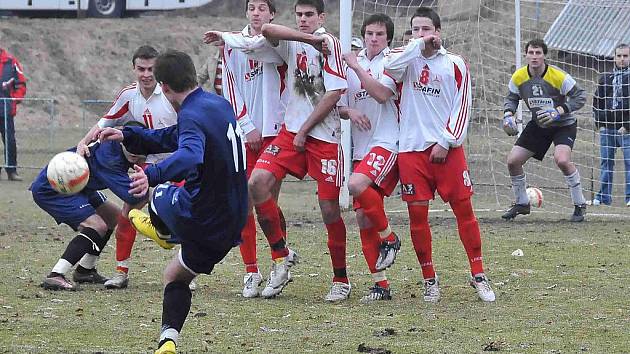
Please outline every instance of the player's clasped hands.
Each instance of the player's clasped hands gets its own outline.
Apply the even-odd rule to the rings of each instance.
[[[508,136],[514,136],[518,134],[518,130],[516,120],[512,112],[507,111],[509,112],[505,112],[503,119],[503,129]]]

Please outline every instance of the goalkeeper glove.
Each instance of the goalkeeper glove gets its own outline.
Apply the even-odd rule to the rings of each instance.
[[[537,114],[537,118],[538,124],[542,127],[546,127],[550,125],[551,123],[559,121],[560,117],[560,115],[558,111],[554,108],[547,108],[545,109],[541,109],[535,114]]]
[[[518,130],[516,120],[512,112],[508,111],[504,113],[503,122],[503,129],[508,136],[514,136],[518,134]]]

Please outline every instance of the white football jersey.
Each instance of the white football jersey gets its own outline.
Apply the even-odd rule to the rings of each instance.
[[[385,57],[383,64],[386,74],[402,84],[399,147],[399,152],[423,151],[436,143],[445,148],[460,146],[466,135],[472,103],[470,75],[467,64],[462,57],[448,52],[442,47],[433,57],[424,58],[421,52],[424,47],[424,41],[420,39],[412,39],[407,46],[391,50]]]
[[[277,135],[282,125],[287,96],[285,81],[287,66],[278,59],[279,63],[264,63],[249,57],[241,50],[247,37],[251,38],[248,25],[241,32],[233,33],[231,43],[236,45],[232,48],[227,42],[222,53],[224,66],[223,70],[223,96],[230,102],[233,107],[238,121],[245,134],[257,128],[261,133],[263,137],[272,137]]]
[[[276,62],[279,56],[288,66],[287,75],[287,89],[289,93],[284,121],[288,131],[296,133],[308,118],[326,91],[339,90],[345,90],[347,86],[341,53],[341,45],[337,38],[326,32],[324,28],[320,28],[313,34],[324,36],[332,53],[324,56],[312,46],[304,43],[291,41],[281,41],[277,47],[273,47],[262,35],[251,37],[240,46],[251,57],[266,62]],[[340,125],[338,111],[334,108],[325,119],[317,125],[309,132],[309,136],[331,143],[338,143],[340,136]],[[234,48],[234,36],[223,32],[223,41]]]
[[[340,101],[340,105],[344,105],[358,110],[365,114],[370,119],[371,127],[370,131],[362,131],[353,125],[352,129],[353,161],[362,160],[373,147],[379,146],[394,153],[398,151],[398,138],[399,132],[398,121],[399,117],[397,84],[391,77],[383,75],[383,58],[390,50],[386,48],[370,61],[367,56],[367,49],[363,49],[357,56],[358,63],[364,69],[375,79],[396,93],[382,105],[371,97],[365,89],[354,70],[347,68],[347,75],[348,88]]]
[[[121,126],[130,121],[136,121],[142,123],[146,128],[155,129],[165,128],[177,124],[177,114],[171,104],[162,92],[161,87],[158,83],[152,95],[147,100],[143,97],[137,82],[122,89],[118,94],[113,104],[107,113],[98,121],[98,126],[102,128],[109,127]],[[147,163],[157,163],[171,154],[156,154],[147,156]]]

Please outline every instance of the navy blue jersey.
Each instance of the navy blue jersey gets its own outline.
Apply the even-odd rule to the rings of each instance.
[[[105,201],[105,197],[96,191],[107,189],[111,190],[115,195],[125,202],[131,205],[140,203],[142,199],[134,197],[128,193],[131,181],[128,175],[128,171],[131,166],[124,154],[119,142],[105,142],[90,149],[92,155],[86,159],[90,169],[90,175],[88,183],[82,191],[73,195],[66,195],[56,192],[49,183],[47,177],[47,165],[39,174],[29,188],[32,192],[34,200],[39,206],[54,218],[59,223],[65,223],[77,230],[78,225],[88,217],[94,214],[96,209]],[[75,147],[67,151],[76,151]]]
[[[232,107],[225,99],[198,88],[189,94],[182,104],[179,112],[177,125],[167,128],[154,130],[137,127],[127,127],[123,130],[125,147],[132,153],[145,154],[165,152],[174,152],[168,158],[145,169],[151,187],[173,180],[186,180],[185,184],[169,201],[172,207],[173,217],[164,217],[175,224],[168,225],[175,239],[212,240],[235,245],[240,240],[240,232],[245,224],[247,213],[247,184],[245,166],[245,151],[240,128],[236,121]],[[156,189],[153,198],[157,197],[160,190]]]

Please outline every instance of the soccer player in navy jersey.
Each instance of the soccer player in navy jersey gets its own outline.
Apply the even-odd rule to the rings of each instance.
[[[108,189],[125,202],[128,208],[143,206],[146,200],[132,195],[128,192],[131,181],[127,171],[135,163],[143,163],[146,157],[130,154],[117,142],[107,142],[90,147],[91,153],[86,157],[90,170],[89,181],[85,188],[77,194],[69,195],[60,194],[53,189],[47,178],[47,167],[42,170],[30,187],[35,203],[55,219],[58,224],[64,223],[79,233],[68,245],[62,256],[42,283],[44,289],[57,290],[76,290],[76,284],[66,278],[66,274],[78,263],[72,279],[77,283],[103,283],[107,280],[96,271],[96,263],[112,232],[117,223],[117,217],[121,212],[120,208],[107,200],[100,190]]]
[[[140,154],[150,153],[173,152],[168,158],[143,170],[135,165],[130,192],[137,197],[147,196],[150,187],[155,187],[149,198],[149,216],[137,210],[132,210],[129,215],[132,224],[142,233],[156,236],[181,245],[179,253],[166,267],[164,274],[164,293],[161,336],[156,354],[175,353],[177,340],[191,306],[191,294],[188,284],[200,273],[210,274],[215,264],[222,260],[229,251],[240,242],[240,234],[247,219],[247,184],[245,166],[245,152],[241,129],[236,121],[232,107],[224,98],[204,91],[197,86],[196,73],[192,59],[185,53],[169,49],[158,57],[155,67],[156,80],[161,83],[163,92],[178,112],[178,124],[169,128],[150,130],[137,127],[126,128],[122,131],[106,128],[100,132],[100,140],[122,141],[129,151]],[[186,180],[185,186],[179,187],[169,184],[170,180]]]

